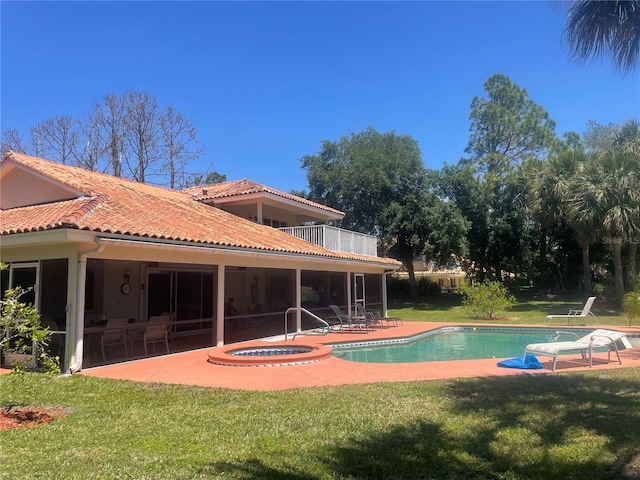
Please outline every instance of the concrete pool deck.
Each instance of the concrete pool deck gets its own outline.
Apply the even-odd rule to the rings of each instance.
[[[334,357],[312,363],[292,365],[242,367],[215,365],[207,362],[208,355],[215,347],[202,349],[82,370],[81,374],[88,376],[144,382],[153,382],[255,391],[265,391],[312,387],[383,382],[393,382],[514,375],[531,375],[586,371],[616,368],[640,367],[640,348],[620,350],[623,366],[614,361],[606,362],[606,353],[594,354],[593,368],[566,361],[581,358],[577,355],[565,355],[566,360],[558,360],[557,372],[551,372],[552,358],[538,357],[545,370],[523,370],[500,368],[495,365],[499,359],[448,361],[396,364],[374,364],[351,362]],[[293,345],[323,344],[405,337],[447,326],[455,326],[450,323],[426,322],[406,322],[403,326],[384,328],[368,333],[333,333],[323,336],[300,336],[286,342]],[[478,324],[477,327],[546,327],[543,325]],[[640,329],[617,326],[599,327],[640,334]],[[273,342],[253,341],[234,345],[240,346],[273,345]],[[567,330],[573,327],[553,326],[559,330]]]

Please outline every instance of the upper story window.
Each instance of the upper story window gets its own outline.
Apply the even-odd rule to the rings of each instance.
[[[288,226],[286,222],[284,222],[267,218],[263,218],[263,224],[269,226],[276,228],[281,228],[286,227]]]

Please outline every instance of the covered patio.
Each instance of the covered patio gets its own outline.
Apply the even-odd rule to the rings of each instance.
[[[78,372],[87,367],[121,362],[195,348],[219,346],[312,327],[314,316],[324,318],[334,303],[350,314],[356,301],[384,314],[386,310],[386,275],[400,267],[395,259],[328,249],[273,228],[285,224],[340,218],[341,213],[307,200],[253,184],[245,192],[246,182],[229,182],[219,196],[203,195],[208,190],[180,191],[134,182],[9,151],[0,164],[1,261],[10,267],[0,277],[3,289],[19,286],[29,291],[28,302],[40,311],[43,323],[54,332],[52,344],[65,372]],[[263,215],[265,211],[282,219],[266,221]],[[293,306],[294,313],[285,317],[285,312]],[[234,208],[227,204],[234,198]]]

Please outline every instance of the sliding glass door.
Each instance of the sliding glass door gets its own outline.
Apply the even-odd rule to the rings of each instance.
[[[174,312],[175,310],[173,303],[174,293],[174,280],[172,271],[150,271],[148,275],[147,308],[148,317],[160,315],[165,312]]]
[[[149,316],[154,316],[169,312],[174,313],[174,333],[207,330],[212,329],[216,304],[216,271],[170,270],[166,269],[160,270],[153,269],[148,271],[147,311]]]

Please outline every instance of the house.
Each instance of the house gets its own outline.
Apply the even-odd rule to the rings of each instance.
[[[195,187],[183,190],[200,202],[217,207],[241,217],[266,225],[274,227],[315,244],[320,245],[332,250],[373,256],[377,256],[377,241],[376,237],[329,226],[327,222],[344,219],[344,213],[321,204],[267,187],[247,179],[242,180],[227,182],[201,187]]]
[[[244,218],[266,225],[279,228],[293,226],[311,222],[325,222],[341,219],[345,216],[342,212],[306,199],[276,190],[248,179],[238,180],[209,185],[194,187],[182,190],[196,200],[209,205],[214,206]]]
[[[442,293],[447,293],[456,292],[465,284],[466,274],[461,267],[443,268],[439,266],[433,261],[428,261],[423,254],[412,262],[414,273],[416,280],[423,278],[438,285]],[[394,273],[395,277],[408,279],[408,273],[404,267]]]
[[[312,314],[323,318],[329,315],[328,305],[337,304],[350,313],[355,302],[365,303],[368,308],[386,312],[386,275],[397,270],[401,264],[394,259],[376,257],[374,238],[332,228],[325,223],[342,217],[340,211],[246,180],[178,191],[135,182],[9,151],[0,162],[0,261],[10,266],[0,276],[2,290],[12,286],[32,287],[25,298],[39,309],[43,323],[56,332],[51,347],[61,357],[64,371],[78,371],[89,366],[138,358],[163,350],[161,345],[151,345],[148,354],[144,332],[149,318],[164,315],[169,317],[171,348],[175,350],[220,345],[314,327]],[[125,327],[107,328],[115,318],[125,319]]]

